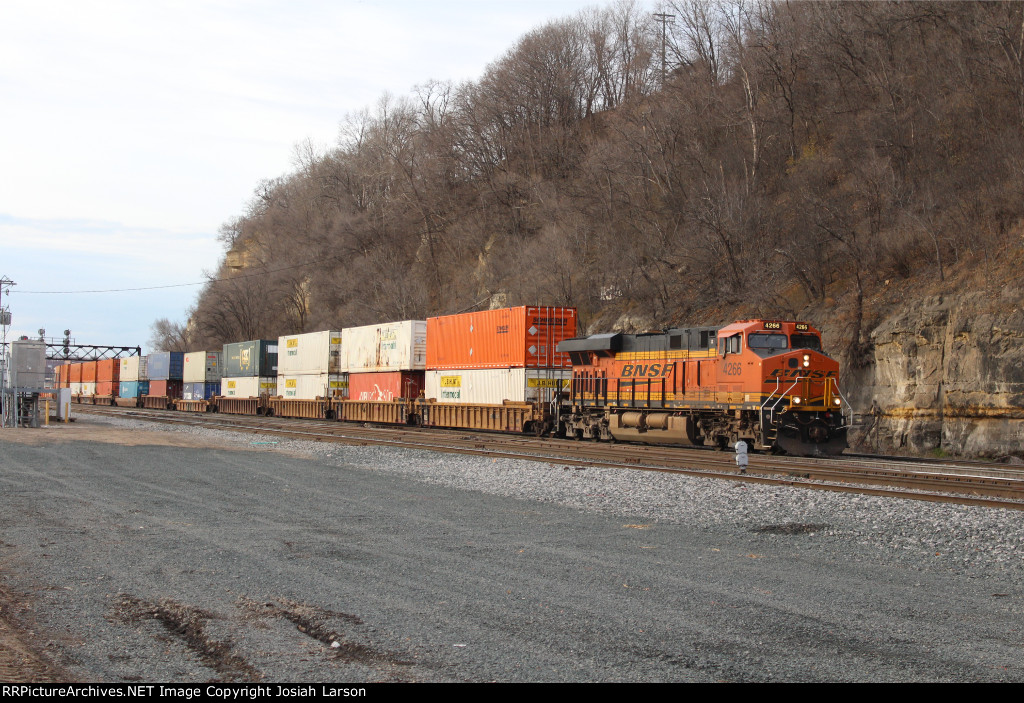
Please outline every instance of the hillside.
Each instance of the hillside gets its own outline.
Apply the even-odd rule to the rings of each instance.
[[[715,323],[750,315],[809,319],[828,332],[827,345],[841,360],[856,408],[871,419],[856,440],[881,447],[1005,454],[1019,441],[1023,379],[1014,355],[1024,328],[1015,280],[1022,257],[1021,226],[1024,200],[1024,6],[1016,3],[786,3],[694,1],[668,2],[663,72],[660,25],[639,3],[623,2],[545,25],[524,36],[473,83],[428,82],[406,97],[383,96],[375,107],[345,117],[339,142],[324,153],[300,147],[293,174],[263,182],[246,210],[221,230],[226,252],[217,278],[202,291],[186,330],[163,324],[163,344],[207,348],[228,341],[448,313],[497,304],[537,303],[576,306],[588,331],[631,331],[680,324]]]

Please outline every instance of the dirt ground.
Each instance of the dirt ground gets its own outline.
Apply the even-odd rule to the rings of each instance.
[[[68,674],[50,664],[42,653],[45,647],[31,627],[32,603],[0,587],[0,681],[39,683],[66,682],[71,680]],[[38,428],[7,428],[0,430],[0,440],[36,446],[50,442],[97,441],[131,446],[146,445],[210,448],[215,446],[196,437],[159,431],[123,430],[105,427],[102,433],[96,431],[96,427],[83,423]]]

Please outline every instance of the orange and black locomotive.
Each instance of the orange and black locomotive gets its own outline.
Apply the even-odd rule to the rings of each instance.
[[[568,437],[686,445],[715,445],[724,449],[743,439],[757,449],[810,456],[839,454],[845,449],[849,408],[839,389],[839,363],[823,352],[820,332],[804,321],[747,320],[720,327],[681,328],[646,334],[601,334],[561,341],[557,351],[570,353],[574,373],[559,413],[559,427]]]

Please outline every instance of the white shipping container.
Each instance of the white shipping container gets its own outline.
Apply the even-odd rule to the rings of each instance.
[[[221,351],[198,351],[186,353],[183,358],[183,383],[201,383],[218,381],[221,377]]]
[[[426,366],[426,321],[409,320],[399,322],[387,323],[354,328],[344,328],[343,333],[343,370],[350,372],[382,372],[416,370],[423,370]]]
[[[560,388],[566,391],[569,387],[572,373],[570,369],[541,369],[507,368],[503,369],[440,370],[426,371],[425,386],[425,397],[444,403],[459,403],[499,405],[505,401],[522,402],[548,402]]]
[[[120,359],[119,377],[119,381],[132,382],[139,380],[140,361],[140,357],[135,356]]]
[[[330,373],[337,374],[343,372],[342,347],[343,333],[337,329],[303,334],[282,336],[278,341],[278,375],[301,375]]]
[[[326,374],[278,375],[277,380],[277,395],[287,399],[312,399],[330,397],[345,398],[348,394],[348,374]]]
[[[80,394],[84,396],[94,396],[96,393],[96,382],[82,382],[81,387]]]
[[[83,384],[80,382],[71,382],[69,385],[72,395],[82,395],[82,390]]]
[[[222,378],[221,383],[221,396],[245,398],[258,397],[262,395],[271,396],[277,396],[277,377],[236,377],[232,378]]]

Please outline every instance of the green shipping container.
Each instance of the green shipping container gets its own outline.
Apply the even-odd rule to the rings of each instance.
[[[245,342],[233,343],[224,345],[222,355],[223,377],[243,377],[276,376],[278,361],[278,345],[277,340],[254,340]]]

